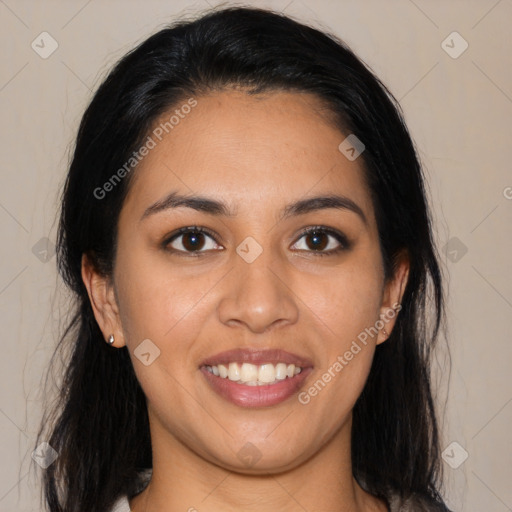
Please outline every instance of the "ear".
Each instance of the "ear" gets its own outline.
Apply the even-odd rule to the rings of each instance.
[[[384,325],[380,328],[377,340],[377,345],[388,339],[394,327],[398,315],[401,308],[401,302],[406,286],[409,274],[410,262],[407,251],[403,249],[395,258],[393,266],[393,275],[387,281],[384,287],[380,311],[380,320]]]
[[[95,318],[106,341],[110,335],[114,335],[114,343],[112,346],[120,347],[125,345],[123,333],[121,326],[117,301],[115,296],[113,284],[111,278],[100,274],[88,255],[84,253],[82,256],[81,269],[82,279],[87,290]]]

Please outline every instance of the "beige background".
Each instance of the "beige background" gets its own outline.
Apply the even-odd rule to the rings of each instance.
[[[443,461],[446,471],[446,499],[452,510],[474,512],[504,512],[512,509],[512,377],[512,294],[511,261],[512,189],[511,156],[512,73],[510,23],[512,19],[511,0],[448,1],[406,0],[390,1],[279,0],[251,4],[270,7],[329,30],[341,37],[374,69],[400,101],[426,169],[436,217],[436,235],[449,284],[448,335],[453,362],[448,395],[444,389],[448,379],[441,354],[437,374],[443,377],[438,395],[448,409],[443,425],[443,449],[455,440],[461,446],[447,451],[449,461],[459,461],[464,448],[470,456],[455,470]],[[66,295],[56,276],[54,255],[39,252],[44,236],[55,242],[57,200],[77,125],[90,96],[113,63],[135,44],[179,15],[207,8],[211,1],[38,1],[0,0],[2,66],[0,71],[1,153],[0,221],[1,235],[0,295],[2,338],[0,413],[0,511],[40,511],[36,467],[30,456],[39,424],[42,377],[63,324]],[[45,30],[58,42],[58,50],[44,60],[30,47],[33,40]],[[456,60],[448,55],[440,44],[456,30],[470,46]],[[446,42],[457,52],[463,41]]]

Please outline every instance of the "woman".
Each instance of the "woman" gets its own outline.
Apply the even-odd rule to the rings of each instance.
[[[76,313],[59,347],[71,351],[59,402],[44,423],[49,443],[60,455],[44,474],[46,504],[49,511],[261,511],[265,510],[382,511],[447,510],[440,495],[441,473],[436,416],[430,387],[429,360],[442,319],[443,296],[420,165],[399,108],[389,91],[340,40],[280,15],[259,9],[227,8],[159,31],[122,59],[99,88],[82,119],[64,192],[59,234],[59,270],[76,297]]]

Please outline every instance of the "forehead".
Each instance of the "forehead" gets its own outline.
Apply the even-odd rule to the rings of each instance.
[[[252,96],[242,91],[229,90],[196,97],[197,104],[193,108],[180,110],[180,102],[167,112],[155,123],[155,127],[168,126],[160,141],[150,132],[155,145],[136,167],[124,209],[136,214],[171,190],[220,197],[238,211],[255,206],[276,205],[310,195],[339,192],[358,202],[367,213],[371,212],[370,195],[365,183],[362,159],[350,161],[337,148],[348,134],[342,133],[333,122],[333,115],[317,97],[306,93],[276,91]],[[167,123],[174,114],[173,124]]]

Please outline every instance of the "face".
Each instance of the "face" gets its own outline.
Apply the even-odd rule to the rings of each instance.
[[[98,322],[106,337],[114,332],[117,347],[127,344],[137,377],[146,395],[152,432],[163,443],[181,445],[200,457],[228,469],[251,472],[270,472],[292,468],[310,458],[332,439],[349,429],[352,409],[367,379],[376,344],[384,341],[394,326],[393,305],[399,302],[405,271],[399,271],[396,278],[386,283],[373,207],[364,177],[361,158],[349,161],[337,147],[347,137],[326,119],[316,98],[307,94],[279,92],[250,96],[241,91],[224,91],[197,98],[197,105],[153,148],[138,166],[120,215],[114,275],[106,281],[84,265],[84,274]]]

